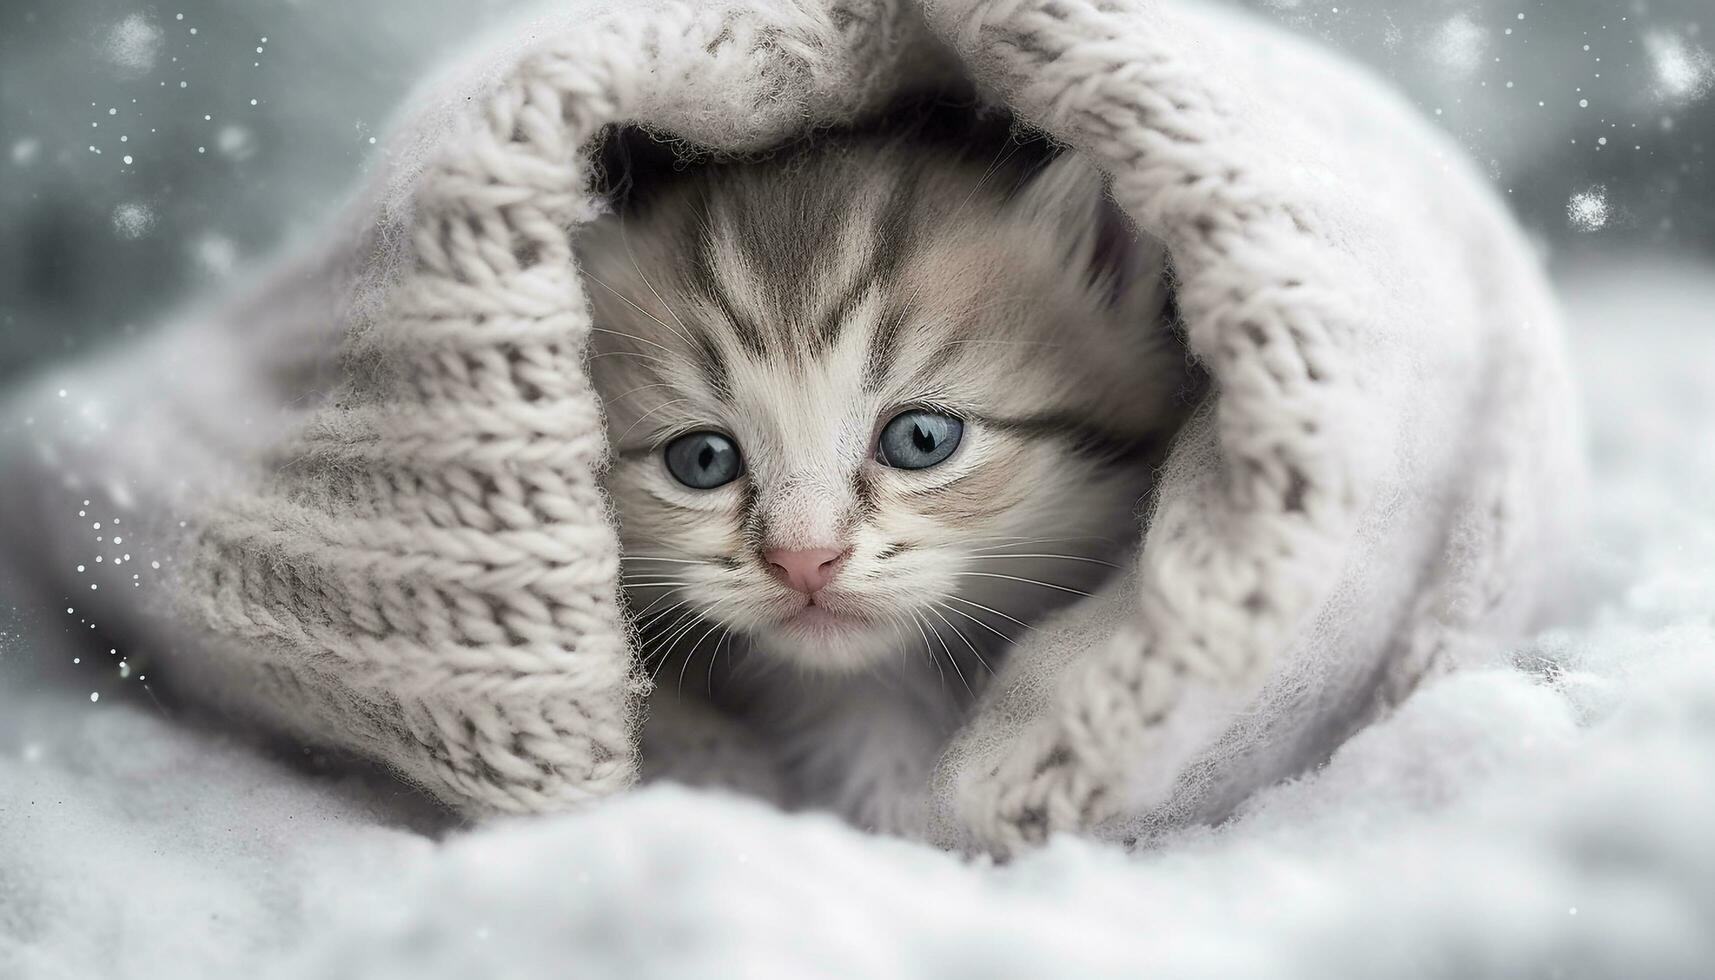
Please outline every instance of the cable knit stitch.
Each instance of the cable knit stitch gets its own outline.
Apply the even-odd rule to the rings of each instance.
[[[1578,475],[1554,311],[1529,252],[1491,193],[1445,140],[1366,76],[1248,19],[1193,4],[1076,0],[757,0],[751,3],[566,4],[427,98],[374,193],[353,208],[355,231],[225,314],[167,333],[130,365],[208,337],[253,384],[212,391],[189,384],[152,412],[195,441],[188,419],[273,404],[277,422],[262,434],[202,438],[206,493],[177,495],[126,427],[52,446],[38,433],[33,460],[67,464],[187,522],[189,538],[161,516],[155,533],[188,548],[176,588],[194,614],[170,620],[180,682],[317,739],[375,757],[468,814],[557,810],[618,791],[634,781],[641,677],[619,609],[617,541],[599,483],[606,456],[598,405],[581,365],[589,321],[569,243],[593,215],[590,154],[609,124],[635,124],[722,153],[742,153],[854,118],[904,90],[955,73],[1105,168],[1120,206],[1169,246],[1190,350],[1214,378],[1212,398],[1174,446],[1135,570],[1022,640],[936,773],[934,837],[947,845],[1009,853],[1063,829],[1131,840],[1163,826],[1220,816],[1255,786],[1310,764],[1430,671],[1472,661],[1529,623]],[[331,367],[305,351],[339,342]]]

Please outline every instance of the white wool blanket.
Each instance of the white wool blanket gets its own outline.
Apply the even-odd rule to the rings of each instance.
[[[1598,475],[1578,594],[1587,614],[1515,647],[1513,664],[1430,679],[1311,774],[1255,793],[1219,828],[1188,828],[1136,853],[1066,837],[1005,864],[966,859],[727,797],[656,785],[579,813],[490,823],[438,839],[420,832],[391,782],[290,766],[229,736],[162,719],[135,683],[89,703],[90,661],[45,691],[23,691],[6,669],[34,659],[67,663],[90,647],[55,621],[0,621],[0,976],[20,980],[173,980],[528,977],[865,976],[1374,978],[1695,977],[1715,974],[1715,619],[1715,514],[1707,495],[1715,480],[1714,330],[1715,280],[1707,266],[1669,271],[1630,267],[1581,269],[1570,281]],[[19,596],[0,580],[0,611]]]
[[[1106,170],[1118,205],[1169,248],[1190,351],[1212,378],[1214,393],[1171,450],[1135,568],[1021,641],[942,761],[934,783],[936,841],[1007,854],[1061,829],[1126,840],[1225,815],[1254,789],[1312,765],[1433,672],[1489,661],[1537,617],[1580,481],[1556,314],[1533,257],[1485,182],[1452,145],[1367,74],[1238,16],[1194,4],[1076,0],[761,0],[716,3],[564,4],[433,86],[394,139],[385,174],[350,207],[344,228],[249,294],[77,374],[72,384],[100,395],[85,416],[14,430],[4,472],[7,536],[59,573],[103,531],[67,509],[124,513],[123,535],[167,555],[151,604],[121,565],[77,608],[159,656],[164,681],[225,707],[379,761],[470,816],[565,810],[635,782],[642,677],[618,603],[616,534],[599,484],[606,453],[598,403],[580,366],[590,322],[570,250],[578,226],[594,217],[592,152],[610,124],[638,125],[714,152],[741,153],[861,116],[911,88],[955,74]],[[18,414],[55,418],[52,381]]]

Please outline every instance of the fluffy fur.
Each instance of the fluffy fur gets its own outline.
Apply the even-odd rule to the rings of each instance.
[[[1070,153],[1050,160],[1039,143],[970,138],[954,142],[915,132],[826,137],[768,160],[709,165],[602,222],[578,244],[596,322],[590,364],[617,457],[607,482],[619,512],[628,595],[653,668],[676,700],[695,659],[698,683],[725,700],[745,699],[795,776],[787,793],[893,830],[910,821],[928,767],[1009,636],[1101,579],[1135,533],[1152,468],[1190,401],[1185,356],[1167,327],[1164,254],[1152,240],[1135,238],[1109,205],[1098,172]],[[963,421],[963,437],[948,460],[923,470],[892,468],[878,456],[877,435],[901,410],[928,409]],[[716,489],[692,490],[670,475],[663,449],[677,437],[707,430],[726,435],[744,456],[744,475]],[[763,555],[772,548],[845,551],[833,581],[809,597],[783,583]]]
[[[589,157],[615,125],[630,125],[723,154],[744,154],[828,130],[948,77],[968,78],[991,106],[1050,133],[1110,174],[1114,201],[1169,246],[1186,348],[1211,378],[1211,395],[1179,432],[1156,480],[1148,538],[1127,576],[1020,635],[983,698],[939,754],[930,837],[948,847],[1014,855],[1062,832],[1127,843],[1228,815],[1255,789],[1322,763],[1341,741],[1434,672],[1490,662],[1553,600],[1580,493],[1579,438],[1555,307],[1534,253],[1479,168],[1375,77],[1229,5],[1088,0],[776,0],[706,4],[555,1],[549,17],[447,71],[390,140],[383,173],[307,251],[233,297],[104,358],[54,370],[0,411],[0,545],[85,618],[172,658],[149,683],[178,683],[184,696],[386,764],[469,818],[564,811],[626,790],[661,726],[638,718],[645,681],[623,619],[603,417],[584,370],[591,318],[571,247],[599,214]],[[129,563],[73,576],[89,546],[90,512],[123,512],[127,550],[155,542],[163,569],[131,586]]]

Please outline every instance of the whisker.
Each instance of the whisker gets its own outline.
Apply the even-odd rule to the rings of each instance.
[[[640,647],[644,659],[648,659],[652,654],[661,637],[669,632],[695,610],[681,603],[663,611],[653,617],[650,623],[640,626],[639,632],[642,636]]]
[[[685,589],[684,585],[679,585],[679,587],[674,587],[671,592],[667,592],[667,596],[660,596],[654,600],[658,602],[668,596],[672,596],[676,592],[681,592]],[[637,585],[642,589],[650,589],[650,585]],[[627,584],[626,589],[632,589]]]
[[[932,601],[929,608],[945,623],[954,631],[956,636],[961,639],[970,650],[979,663],[993,677],[994,673],[970,639],[963,634],[956,625],[951,623],[939,609],[939,604]]]
[[[945,652],[948,662],[954,667],[957,674],[968,695],[974,698],[974,694],[957,661],[950,648],[933,623],[925,618],[925,622],[933,633]]]
[[[672,382],[657,382],[638,386],[614,397],[608,401],[615,402],[644,390],[656,388],[676,387]]]
[[[1093,536],[1052,537],[996,536],[985,536],[971,539],[977,541],[992,541],[1004,543],[974,549],[974,553],[984,553],[1006,548],[1080,541],[1091,541],[1110,546],[1116,542],[1113,538]]]
[[[627,256],[639,278],[678,325],[680,330],[675,333],[690,346],[695,346],[688,333],[689,329],[684,322],[661,295],[652,284],[637,261],[629,242],[625,224],[622,220],[620,226],[621,237]]]
[[[954,340],[946,342],[945,346],[1024,346],[1058,348],[1064,347],[1064,344],[1053,342],[996,340]]]
[[[692,660],[703,641],[724,625],[716,619],[710,626],[692,645],[686,654],[679,679],[678,691],[682,697],[685,674]],[[712,670],[713,657],[711,653],[711,670]]]
[[[897,633],[904,633],[903,626],[904,620],[898,611],[884,613],[889,627]],[[902,667],[907,665],[905,643],[897,644],[899,650]]]
[[[725,599],[717,599],[713,605],[698,616],[698,620],[713,620],[703,634],[691,643],[691,649],[684,650],[684,663],[679,670],[679,695],[684,696],[684,672],[691,668],[691,662],[696,656],[696,650],[703,649],[703,641],[726,624],[712,618],[715,611],[729,602]],[[712,676],[715,668],[715,654],[719,654],[721,640],[715,640],[715,650],[708,655],[708,670]],[[727,626],[727,630],[731,631],[731,626]]]
[[[673,328],[642,307],[627,296],[589,272],[585,271],[584,275],[639,312],[653,320],[664,329],[672,332]],[[670,349],[658,344],[653,344],[670,353],[678,354]],[[652,343],[644,339],[644,343]],[[630,339],[643,340],[634,337]],[[618,333],[610,330],[606,332]],[[629,335],[619,334],[623,336]]]
[[[651,623],[659,622],[661,619],[691,602],[690,597],[682,600],[654,615],[651,619]],[[643,614],[639,615],[639,632],[643,632],[654,627],[645,625],[641,622]],[[654,637],[645,635],[642,639],[645,650]],[[656,600],[657,604],[672,596],[675,592],[670,592]]]
[[[1119,568],[1116,564],[1098,559],[1081,556],[1033,553],[1034,554],[982,554],[968,556],[974,560],[1023,559],[1057,559],[1083,562],[1101,565],[1110,568]]]
[[[906,610],[910,617],[913,624],[919,632],[924,644],[924,653],[937,670],[943,690],[945,690],[946,682],[944,671],[939,662],[933,655],[927,632],[925,632],[921,623],[921,617],[913,610]]]
[[[1082,534],[1048,535],[1041,535],[986,535],[978,536],[973,540],[1022,543],[1035,543],[1065,541],[1078,541],[1111,542],[1116,539],[1111,535]]]
[[[1003,579],[1028,584],[1070,593],[1084,597],[1091,597],[1091,593],[1076,589],[1032,579],[995,573],[975,572],[960,572],[959,575]]]
[[[676,357],[680,356],[678,352],[666,346],[642,337],[622,331],[604,327],[592,326],[590,331],[604,333],[620,337],[657,348]]]
[[[631,619],[638,629],[638,633],[648,632],[648,624],[658,620],[691,600],[687,597],[678,601],[657,613],[650,614],[650,610],[684,591],[684,589],[675,589],[659,597],[640,613],[632,614]],[[639,637],[644,641],[649,637]]]
[[[623,356],[636,357],[652,362],[670,370],[678,367],[671,362],[655,355],[640,351],[614,350],[616,351],[603,351],[591,354],[588,359],[592,360],[612,356]]]
[[[954,601],[964,603],[1008,620],[1028,630],[1035,630],[1034,626],[1012,617],[998,610],[983,604],[955,594],[947,594],[945,598]]]
[[[983,627],[1009,643],[1014,642],[1014,638],[1008,636],[991,625],[970,613],[952,606],[946,605],[943,602],[942,607],[948,611],[962,616]],[[951,595],[945,598],[953,598]]]
[[[713,693],[713,675],[716,663],[721,653],[723,643],[730,643],[733,631],[732,627],[729,625],[717,640],[714,650],[710,658],[706,681],[706,691],[712,699]]]
[[[693,605],[660,632],[653,643],[656,653],[660,653],[663,646],[674,641],[683,633],[694,627],[705,611]]]
[[[689,401],[689,399],[679,398],[661,403],[642,415],[618,438],[612,441],[614,445],[621,445],[637,427],[657,412],[667,407]]]
[[[651,684],[657,683],[661,668],[670,660],[672,649],[682,637],[702,621],[703,612],[694,608],[687,611],[688,615],[682,616],[669,627],[666,635],[647,656],[659,658],[651,674]]]
[[[996,157],[980,177],[957,207],[953,210],[952,214],[957,215],[987,182],[1023,144],[1016,140],[1009,140],[1007,145],[997,152]]]

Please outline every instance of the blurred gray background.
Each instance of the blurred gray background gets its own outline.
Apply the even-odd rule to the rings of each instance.
[[[524,5],[518,0],[176,0],[166,4],[95,0],[0,0],[0,384],[39,364],[145,327],[171,307],[235,274],[325,218],[364,170],[393,107],[433,59]],[[1351,52],[1400,87],[1483,165],[1558,269],[1609,260],[1715,261],[1715,182],[1710,182],[1709,145],[1715,129],[1715,0],[1249,0],[1258,13]]]

